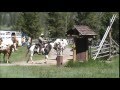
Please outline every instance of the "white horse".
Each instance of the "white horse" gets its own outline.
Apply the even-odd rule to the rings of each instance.
[[[44,46],[41,50],[42,54],[45,55],[45,62],[43,63],[47,63],[48,57],[49,59],[48,55],[50,52],[52,48],[52,47],[51,43],[46,43],[48,44],[44,44]]]
[[[29,52],[29,58],[27,62],[27,64],[30,60],[33,64],[33,59],[32,58],[35,53],[39,53],[39,49],[40,49],[38,44],[33,44],[33,45],[29,47],[26,55],[26,57]]]
[[[67,40],[65,39],[56,39],[54,43],[54,47],[53,48],[57,51],[57,55],[63,55],[63,50],[65,50],[65,49],[68,44]]]
[[[43,63],[47,63],[48,57],[49,52],[51,51],[52,47],[50,43],[38,45],[41,43],[37,44],[35,44],[31,46],[30,47],[28,50],[27,54],[26,53],[26,57],[29,52],[30,53],[29,56],[29,58],[27,62],[30,61],[33,63],[33,59],[32,58],[35,53],[40,54],[38,53],[42,53],[42,55],[45,55],[45,62]]]

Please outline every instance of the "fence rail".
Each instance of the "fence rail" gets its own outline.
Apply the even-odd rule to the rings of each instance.
[[[115,44],[117,48],[118,44],[117,46],[116,43],[112,45],[111,44],[111,48],[109,43],[106,44],[104,44],[101,49],[99,53],[97,58],[101,58],[109,56],[109,57],[113,57],[117,55],[118,55],[119,51],[119,49],[115,49],[112,47],[115,47]],[[99,46],[91,46],[89,47],[90,51],[90,56],[91,58],[95,57],[98,50]]]

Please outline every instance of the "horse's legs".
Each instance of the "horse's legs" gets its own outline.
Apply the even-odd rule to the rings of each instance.
[[[32,56],[33,58],[33,52],[31,52],[29,56],[29,58],[27,62],[27,64],[30,60],[33,64]]]
[[[7,54],[7,64],[9,61],[9,54],[7,52],[6,56]]]
[[[8,58],[7,57],[8,63],[11,55],[11,53],[6,54],[9,56],[7,56]]]
[[[48,55],[45,55],[45,62],[43,63],[47,63],[48,57]]]
[[[14,43],[14,49],[17,50],[16,43]]]
[[[33,64],[33,62],[32,57],[34,56],[30,56],[30,59]]]
[[[6,57],[6,53],[4,53],[3,58],[4,62],[6,62],[5,55]]]
[[[30,60],[33,64],[32,56],[29,56],[28,61],[27,59],[27,64]]]
[[[28,64],[30,58],[30,56],[27,61]]]
[[[0,54],[0,60],[1,58],[1,52]],[[0,62],[1,64],[1,59]]]
[[[62,50],[62,56],[63,54],[63,48]]]

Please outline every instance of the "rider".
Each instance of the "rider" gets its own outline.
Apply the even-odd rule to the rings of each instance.
[[[43,40],[44,35],[42,33],[41,35],[38,39],[38,42],[42,44],[44,44],[44,38]]]
[[[17,47],[17,41],[18,43],[16,36],[17,35],[13,36],[12,35],[12,39],[15,51],[16,50],[18,50]]]
[[[45,34],[41,34],[41,35],[38,39],[38,44],[41,48],[45,48],[44,47],[45,40],[43,39],[44,35]],[[39,52],[41,52],[41,49],[39,49]]]

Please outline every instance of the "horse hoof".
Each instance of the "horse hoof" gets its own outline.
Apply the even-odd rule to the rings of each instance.
[[[47,60],[46,62],[43,63],[47,64]]]
[[[31,64],[34,64],[33,60],[32,62],[31,60]]]

